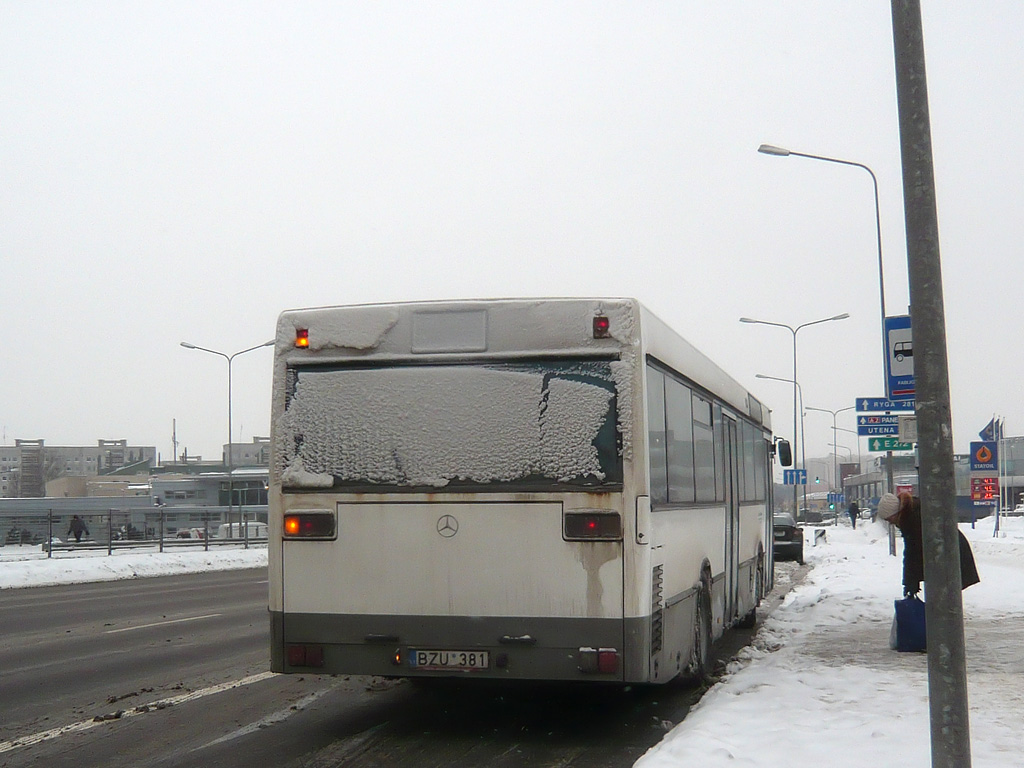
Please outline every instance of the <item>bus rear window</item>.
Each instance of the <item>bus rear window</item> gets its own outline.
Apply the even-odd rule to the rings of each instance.
[[[295,489],[348,487],[376,491],[399,489],[506,490],[517,488],[533,490],[622,486],[620,433],[616,421],[616,393],[611,361],[564,360],[505,363],[372,367],[290,368],[286,408],[276,428],[282,486]]]

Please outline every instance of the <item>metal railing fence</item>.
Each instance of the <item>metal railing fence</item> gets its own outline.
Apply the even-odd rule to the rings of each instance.
[[[106,550],[108,555],[119,549],[155,547],[161,552],[168,548],[201,547],[205,550],[224,545],[258,545],[267,543],[266,507],[259,507],[254,510],[231,510],[229,519],[227,508],[210,507],[158,506],[148,509],[84,509],[76,511],[73,507],[62,505],[62,509],[0,511],[0,547],[21,546],[40,547],[51,556],[54,551],[77,549]],[[82,524],[72,524],[76,517]]]

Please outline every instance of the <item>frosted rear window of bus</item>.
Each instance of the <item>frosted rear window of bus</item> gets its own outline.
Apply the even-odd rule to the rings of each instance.
[[[616,424],[616,394],[611,362],[590,360],[355,368],[291,368],[286,406],[276,430],[282,485],[293,488],[365,487],[401,489],[455,487],[483,490],[519,486],[537,488],[621,486],[622,478],[620,434]]]

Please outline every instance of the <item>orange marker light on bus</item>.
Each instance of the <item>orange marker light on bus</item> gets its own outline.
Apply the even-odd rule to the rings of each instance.
[[[291,512],[283,516],[283,535],[285,539],[322,540],[330,540],[336,538],[336,522],[334,513],[326,510],[305,510]]]
[[[303,329],[297,328],[296,331],[295,346],[298,348],[309,348],[309,333],[308,329]]]

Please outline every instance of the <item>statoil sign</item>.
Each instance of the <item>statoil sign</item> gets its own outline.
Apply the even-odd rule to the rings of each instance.
[[[998,471],[998,441],[976,441],[970,443],[970,471]]]

